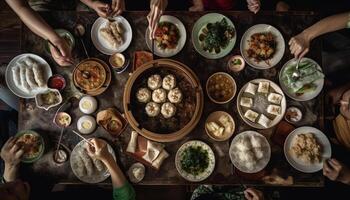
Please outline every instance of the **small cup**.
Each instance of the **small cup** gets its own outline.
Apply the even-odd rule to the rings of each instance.
[[[229,70],[235,72],[239,72],[243,70],[245,66],[245,62],[242,56],[238,55],[234,55],[236,56],[232,56],[228,61],[227,66]]]
[[[125,71],[129,64],[129,59],[126,58],[123,54],[119,53],[114,53],[116,54],[111,55],[109,59],[109,62],[112,67],[117,73],[121,73]]]
[[[57,74],[53,75],[49,78],[47,83],[48,87],[52,89],[56,89],[60,91],[62,91],[66,86],[66,82],[65,78],[61,75],[60,74]]]

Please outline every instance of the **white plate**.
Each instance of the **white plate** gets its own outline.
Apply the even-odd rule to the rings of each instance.
[[[185,179],[192,182],[199,182],[204,180],[209,177],[214,170],[215,166],[215,157],[214,153],[210,147],[205,143],[201,141],[196,140],[192,140],[185,143],[179,148],[176,154],[175,158],[175,162],[176,168],[180,175]],[[200,146],[205,150],[208,152],[209,165],[208,166],[206,170],[202,173],[197,175],[197,176],[190,174],[186,172],[182,169],[180,161],[181,161],[181,156],[185,149],[186,149],[191,146]]]
[[[154,41],[154,54],[160,57],[170,57],[175,55],[180,52],[183,48],[186,42],[186,30],[182,22],[177,18],[173,16],[167,15],[162,15],[159,22],[169,22],[174,24],[178,28],[180,36],[178,43],[175,49],[167,50],[163,50],[159,47],[158,46],[156,41]],[[149,36],[149,30],[147,27],[146,31],[145,36],[146,43],[149,49],[152,51],[152,43]]]
[[[231,143],[229,151],[229,155],[232,163],[236,168],[242,172],[247,173],[256,173],[260,171],[265,168],[270,160],[271,154],[271,149],[270,145],[267,140],[266,137],[255,131],[245,131],[235,136]],[[262,145],[266,154],[263,158],[259,160],[257,165],[256,165],[254,169],[250,170],[243,166],[238,162],[236,157],[234,154],[237,150],[234,145],[240,137],[245,137],[249,136],[256,136],[262,138],[263,144]]]
[[[91,32],[91,39],[94,45],[98,50],[104,54],[109,55],[111,55],[115,53],[120,53],[126,50],[129,46],[131,42],[132,38],[132,29],[129,23],[124,17],[120,16],[112,17],[115,21],[123,24],[124,32],[123,36],[124,42],[122,45],[115,49],[111,47],[110,46],[100,34],[99,31],[101,28],[105,27],[108,21],[107,19],[100,17],[95,21],[92,27]]]
[[[247,82],[244,86],[243,86],[238,94],[237,101],[237,109],[241,118],[243,119],[243,121],[252,127],[259,129],[267,129],[272,127],[276,125],[282,120],[286,110],[286,99],[284,94],[281,88],[275,83],[269,80],[265,79],[255,79],[248,82],[253,83],[257,85],[262,81],[266,81],[270,83],[270,88],[271,88],[277,93],[281,95],[282,95],[282,100],[280,105],[281,107],[281,113],[274,118],[275,119],[271,121],[270,125],[266,128],[256,122],[253,122],[243,116],[246,110],[250,109],[260,114],[262,113],[266,116],[267,116],[267,112],[266,111],[268,104],[277,105],[272,103],[268,102],[267,97],[266,95],[256,93],[255,97],[250,94],[245,94],[244,92],[248,84]],[[252,108],[246,108],[240,105],[240,101],[242,96],[253,98],[253,104],[254,104]],[[261,115],[256,119],[258,120],[260,116]]]
[[[241,54],[246,62],[251,66],[254,68],[259,69],[268,69],[274,67],[282,58],[284,54],[285,50],[285,42],[283,37],[279,30],[272,26],[267,24],[258,24],[251,27],[246,31],[242,37],[240,45],[240,48]],[[276,38],[277,45],[275,53],[271,59],[269,59],[269,63],[268,65],[265,61],[255,62],[253,58],[249,58],[247,54],[246,50],[249,49],[249,42],[251,35],[255,34],[256,33],[260,33],[263,32],[271,32]]]
[[[110,175],[110,174],[107,168],[106,169],[104,172],[96,173],[96,169],[94,169],[95,171],[93,172],[95,172],[92,176],[88,176],[88,175],[82,177],[78,175],[75,168],[73,167],[75,162],[76,162],[76,157],[79,155],[78,150],[79,150],[85,146],[86,142],[83,140],[76,145],[72,151],[70,158],[70,165],[73,172],[76,177],[81,181],[87,183],[98,183],[103,181],[107,179]],[[112,147],[108,144],[107,143],[108,149],[108,150],[112,155],[114,159],[115,160],[116,160],[115,153]]]
[[[291,166],[300,171],[306,173],[313,173],[318,171],[322,169],[323,167],[323,162],[312,164],[308,164],[304,163],[294,156],[290,154],[289,150],[290,150],[292,143],[293,139],[299,134],[304,133],[313,133],[317,140],[320,144],[322,149],[322,161],[324,161],[327,159],[331,158],[331,146],[329,141],[327,137],[319,130],[313,127],[305,126],[304,127],[300,127],[291,132],[286,139],[284,145],[284,153],[287,160]]]
[[[223,57],[230,53],[236,43],[237,35],[236,29],[234,25],[230,19],[223,15],[218,13],[210,13],[203,16],[196,21],[193,27],[192,34],[192,42],[195,49],[199,54],[206,58],[211,59],[218,59]],[[235,32],[234,36],[229,42],[225,49],[221,49],[221,52],[217,54],[216,53],[212,53],[203,50],[200,44],[199,37],[199,35],[204,27],[205,26],[209,23],[214,23],[218,21],[220,21],[224,18],[226,19],[229,26],[233,27],[233,28]]]
[[[31,91],[29,92],[24,91],[20,88],[16,86],[13,79],[12,68],[16,66],[18,61],[19,62],[28,57],[32,58],[35,61],[43,68],[43,73],[45,77],[45,82],[47,82],[48,78],[52,76],[52,72],[50,67],[49,65],[44,59],[37,55],[29,53],[24,53],[26,54],[21,54],[13,58],[7,66],[6,71],[5,77],[8,88],[17,96],[23,98],[34,98],[36,94],[37,94],[46,90],[47,88],[48,87],[43,88],[39,88]]]
[[[314,82],[317,86],[317,87],[314,91],[306,93],[300,96],[298,96],[295,94],[288,91],[288,89],[281,80],[281,76],[286,66],[293,64],[296,64],[297,60],[293,58],[283,65],[283,66],[280,71],[279,76],[279,81],[282,89],[286,94],[288,96],[293,99],[297,101],[307,101],[312,99],[318,96],[322,90],[323,88],[324,83],[324,79],[320,79]],[[302,58],[300,62],[307,61],[305,60],[310,61],[316,64],[317,64],[317,66],[318,70],[322,71],[322,69],[319,64],[315,61],[309,58]]]

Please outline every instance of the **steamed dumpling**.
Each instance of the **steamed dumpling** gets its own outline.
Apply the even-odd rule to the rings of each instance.
[[[176,112],[176,106],[174,104],[167,102],[163,104],[161,108],[161,113],[164,117],[165,118],[170,118],[174,116]]]
[[[154,90],[152,94],[152,100],[157,103],[162,103],[166,101],[166,99],[167,95],[165,90],[161,88]]]
[[[176,80],[174,75],[170,74],[168,75],[163,78],[162,87],[167,90],[171,90],[171,89],[175,88],[176,84]]]
[[[160,112],[160,108],[159,104],[158,104],[154,102],[149,102],[148,104],[147,102],[145,109],[146,113],[149,117],[153,117],[158,116]]]
[[[175,88],[175,89],[170,90],[168,94],[168,98],[171,103],[179,103],[181,102],[183,97],[182,94],[181,90],[179,88]]]
[[[142,103],[148,103],[151,99],[151,97],[152,95],[150,90],[146,88],[140,88],[137,92],[136,96],[137,96],[138,101]]]
[[[148,79],[147,83],[149,88],[153,90],[160,88],[162,85],[162,79],[160,75],[156,74],[153,75],[148,78]]]

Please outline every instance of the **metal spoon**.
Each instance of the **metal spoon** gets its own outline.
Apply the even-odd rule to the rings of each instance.
[[[54,120],[55,124],[59,127],[61,128],[61,130],[57,146],[55,153],[55,155],[56,157],[59,150],[61,142],[65,128],[69,126],[71,122],[71,117],[68,113],[64,112],[58,112]],[[58,120],[58,116],[59,117],[64,115],[68,117],[68,123],[66,124],[60,124]]]
[[[295,80],[299,78],[300,76],[299,64],[301,60],[301,58],[298,58],[296,68],[294,69],[297,69],[293,72],[292,77],[292,78],[296,79]]]
[[[81,24],[76,24],[76,26],[74,28],[74,32],[75,36],[79,38],[81,42],[85,53],[87,57],[87,58],[91,58],[90,57],[87,51],[86,47],[82,38],[82,37],[85,33],[85,27]]]

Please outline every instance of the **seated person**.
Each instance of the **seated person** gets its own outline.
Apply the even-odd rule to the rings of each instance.
[[[18,179],[18,171],[21,158],[24,152],[22,148],[16,143],[16,138],[12,137],[5,143],[1,150],[1,157],[5,163],[5,168],[4,173],[2,179],[2,183],[4,183],[0,185],[0,194],[1,200],[26,200],[30,199],[30,188],[29,184],[22,181]],[[87,150],[90,156],[100,160],[105,164],[111,175],[112,182],[113,188],[113,199],[118,200],[135,200],[135,193],[133,188],[127,181],[121,170],[109,152],[105,141],[98,139],[92,139],[91,141],[95,146],[86,146]]]
[[[324,34],[342,29],[350,27],[350,13],[346,12],[348,13],[344,13],[328,17],[323,19],[306,29],[302,32],[295,36],[291,38],[288,44],[289,44],[291,53],[294,54],[295,58],[300,58],[302,57],[309,51],[310,43],[313,39]]]
[[[233,0],[193,0],[193,6],[189,8],[189,11],[195,11],[214,10],[229,10],[234,9],[234,6],[236,2]],[[260,0],[247,0],[248,8],[251,12],[257,13],[260,9]]]
[[[238,187],[230,188],[217,186],[205,185],[201,185],[195,189],[192,195],[191,200],[225,200],[238,199],[257,200],[264,200],[264,194],[260,191],[253,188],[248,188],[243,191],[242,188]]]
[[[328,160],[324,162],[323,168],[323,172],[324,176],[328,177],[329,179],[333,181],[337,181],[345,184],[350,185],[350,169],[342,163],[337,160],[333,158],[332,159],[328,159]]]
[[[26,1],[22,0],[6,0],[7,3],[19,17],[27,27],[40,37],[44,39],[44,40],[48,40],[56,46],[59,51],[55,48],[50,45],[50,51],[53,58],[60,66],[69,66],[73,63],[71,55],[71,51],[66,41],[62,38],[42,19],[40,15],[33,10]]]

